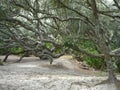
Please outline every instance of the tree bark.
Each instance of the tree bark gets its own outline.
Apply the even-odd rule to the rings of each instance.
[[[115,68],[113,64],[112,59],[110,56],[108,59],[110,60],[106,60],[107,67],[108,75],[108,82],[111,83],[115,83],[117,80],[117,78],[115,74]],[[106,58],[106,59],[107,59],[108,58]]]
[[[7,53],[7,54],[3,60],[3,62],[6,62],[8,57],[11,53]]]

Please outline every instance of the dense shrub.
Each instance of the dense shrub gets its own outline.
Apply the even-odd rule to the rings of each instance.
[[[86,63],[91,67],[96,68],[94,69],[99,69],[103,70],[107,68],[106,67],[104,60],[100,59],[92,58],[86,56],[85,58],[84,58]]]
[[[0,49],[0,55],[5,55],[9,53],[11,53],[12,55],[12,53],[15,54],[16,54],[23,51],[23,49],[19,47],[15,47],[11,48],[4,48]]]

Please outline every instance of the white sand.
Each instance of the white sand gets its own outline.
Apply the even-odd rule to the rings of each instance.
[[[105,77],[98,77],[90,75],[84,71],[83,74],[74,63],[68,60],[63,61],[61,60],[55,60],[53,64],[54,65],[49,65],[49,62],[47,61],[42,61],[37,59],[39,58],[25,58],[26,62],[24,61],[20,63],[16,63],[10,62],[8,63],[4,66],[0,66],[0,90],[117,90],[114,85],[105,85],[93,86],[96,84],[107,78]],[[19,59],[16,57],[12,57],[8,60],[12,60],[12,58],[16,60]],[[32,61],[32,60],[28,62],[29,59],[34,59],[34,61]],[[63,63],[64,62],[66,63]]]

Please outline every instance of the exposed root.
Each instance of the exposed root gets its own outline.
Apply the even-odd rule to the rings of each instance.
[[[109,79],[105,80],[95,85],[95,86],[99,85],[108,84],[114,84],[116,86],[116,90],[120,90],[120,80],[115,79],[115,80],[111,82],[111,81],[112,80]]]
[[[88,88],[92,87],[85,82],[74,82],[72,83],[71,84],[68,90],[72,90],[72,87],[73,85],[84,86]]]

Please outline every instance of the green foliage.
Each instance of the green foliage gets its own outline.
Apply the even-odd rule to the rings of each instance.
[[[5,55],[9,52],[14,53],[15,54],[16,52],[16,54],[23,51],[23,49],[19,47],[14,47],[12,48],[4,48],[0,49],[0,55]]]
[[[73,42],[67,41],[65,41],[64,44],[65,47],[71,47],[72,43]]]
[[[96,69],[100,69],[104,66],[102,65],[105,65],[105,62],[101,59],[91,58],[86,56],[85,58],[84,58],[87,64]]]
[[[95,69],[103,69],[102,67],[105,67],[105,63],[104,60],[100,59],[100,58],[92,58],[92,57],[89,57],[85,55],[80,53],[80,52],[74,51],[71,53],[74,54],[75,57],[81,56],[80,55],[84,57],[82,59],[85,60],[86,63],[91,67],[95,68]],[[97,51],[94,49],[94,46],[92,42],[89,41],[82,41],[81,43],[83,44],[81,45],[82,47],[86,47],[88,49],[88,51],[90,51],[91,53],[95,53],[96,55]],[[66,47],[73,47],[76,46],[78,43],[76,44],[74,42],[71,42],[71,40],[68,39],[64,44]],[[71,45],[73,45],[71,46]],[[105,68],[104,69],[105,69]]]
[[[0,7],[0,19],[6,16],[3,10],[2,11],[2,7]]]
[[[50,43],[46,43],[45,47],[46,46],[48,48],[53,48],[53,45]]]
[[[5,55],[7,52],[5,49],[0,49],[0,55]]]
[[[57,0],[51,0],[51,2],[53,5],[54,6],[59,7],[59,8],[63,7],[61,3]],[[61,2],[65,2],[63,3],[68,4],[70,0],[64,0]]]
[[[116,63],[117,68],[116,71],[119,72],[120,72],[120,62],[119,59]]]
[[[22,48],[18,47],[12,47],[14,48],[10,48],[10,52],[17,53],[22,52],[24,50]]]
[[[88,50],[93,53],[97,53],[97,51],[94,44],[92,43],[94,42],[87,40],[89,41],[85,40],[87,41],[82,41],[82,46],[81,44],[82,47],[87,49]]]

